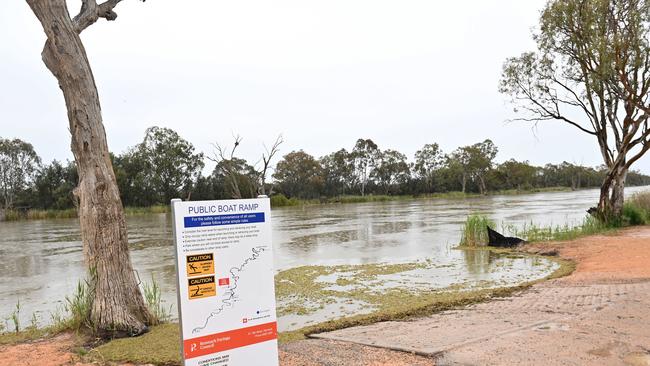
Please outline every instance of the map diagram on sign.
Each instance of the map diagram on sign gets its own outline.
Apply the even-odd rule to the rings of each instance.
[[[230,280],[230,286],[224,293],[224,297],[221,298],[218,306],[207,315],[202,325],[193,328],[192,333],[197,333],[206,329],[211,320],[217,317],[228,309],[233,308],[238,300],[239,289],[240,285],[239,281],[241,273],[245,272],[248,267],[258,260],[263,253],[268,250],[268,246],[257,246],[250,249],[252,254],[243,260],[240,265],[233,267],[229,270]]]

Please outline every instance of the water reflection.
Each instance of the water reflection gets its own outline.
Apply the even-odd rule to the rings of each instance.
[[[489,273],[491,265],[495,256],[493,252],[484,250],[463,250],[461,251],[466,268],[468,272],[475,275],[480,274]]]

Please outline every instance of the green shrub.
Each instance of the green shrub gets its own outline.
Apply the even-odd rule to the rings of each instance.
[[[270,200],[271,204],[271,208],[272,207],[297,206],[301,204],[301,201],[292,196],[291,200],[284,195],[282,193],[271,196]]]
[[[629,203],[625,203],[623,209],[622,213],[623,225],[645,225],[647,221],[647,211],[638,206],[634,204],[634,201]]]

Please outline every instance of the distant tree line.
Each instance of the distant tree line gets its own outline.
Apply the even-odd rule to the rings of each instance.
[[[236,156],[236,149],[242,138],[236,137],[234,147],[229,150],[217,145],[212,157],[206,157],[217,164],[210,175],[203,174],[206,156],[169,128],[151,127],[146,132],[143,141],[119,155],[110,155],[124,205],[141,207],[167,203],[176,196],[187,200],[198,200],[255,197],[259,194],[282,194],[290,198],[309,199],[329,198],[346,195],[423,195],[456,191],[460,192],[485,194],[491,191],[518,190],[522,191],[554,187],[565,187],[573,189],[599,187],[608,171],[603,167],[587,167],[566,162],[536,166],[512,159],[499,163],[494,162],[499,150],[490,139],[444,153],[437,143],[426,144],[416,152],[412,161],[399,151],[388,149],[383,150],[371,139],[359,139],[350,151],[344,148],[319,158],[300,150],[288,153],[277,162],[271,180],[267,181],[273,158],[282,142],[281,137],[262,156],[258,164],[252,164]],[[75,164],[56,160],[44,165],[31,144],[17,139],[9,140],[0,138],[0,181],[1,205],[6,208],[63,209],[75,208],[75,189],[78,178]],[[650,185],[650,177],[633,170],[627,177],[627,185]]]

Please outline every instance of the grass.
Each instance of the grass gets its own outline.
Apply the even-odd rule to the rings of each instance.
[[[13,325],[11,332],[8,326],[0,326],[0,344],[12,344],[37,339],[67,331],[92,335],[94,330],[90,317],[94,290],[92,277],[96,274],[91,270],[90,279],[78,281],[75,291],[70,295],[66,295],[62,308],[51,314],[51,325],[44,328],[37,328],[38,317],[33,313],[29,326],[23,329],[20,325],[20,302],[17,302],[15,309],[5,322]],[[143,283],[143,294],[148,307],[154,317],[153,324],[160,325],[169,321],[171,314],[171,306],[168,310],[162,304],[161,289],[152,274],[151,283]]]
[[[503,225],[502,230],[510,235],[522,238],[529,242],[560,241],[574,240],[580,237],[611,232],[615,232],[621,226],[617,225],[606,225],[591,216],[586,216],[581,223],[572,226],[568,224],[558,225],[540,226],[532,222],[526,223],[520,228],[510,225]]]
[[[20,301],[18,300],[15,308],[12,313],[10,317],[11,322],[12,320],[14,330],[16,333],[20,332]]]
[[[169,323],[151,327],[148,333],[138,337],[125,338],[113,340],[94,349],[89,354],[90,358],[106,361],[120,362],[123,361],[139,364],[170,365],[178,365],[180,362],[180,332],[178,323]]]
[[[171,304],[169,308],[167,308],[162,305],[162,292],[160,287],[152,274],[151,279],[151,283],[143,283],[143,294],[148,307],[154,318],[151,325],[157,325],[169,321],[171,314]]]
[[[71,209],[56,210],[54,209],[46,210],[35,209],[23,210],[5,210],[5,221],[32,220],[59,219],[77,218],[78,216],[77,209]],[[127,216],[131,216],[166,213],[170,212],[169,206],[165,205],[154,205],[156,206],[144,207],[125,207],[125,213]]]
[[[473,247],[481,245],[485,245],[488,243],[487,226],[494,228],[495,227],[494,222],[485,216],[477,214],[468,216],[461,232],[461,238],[460,245],[463,246]]]
[[[642,225],[646,223],[644,218],[649,216],[635,208],[625,208],[622,220],[626,223],[604,224],[588,214],[580,223],[573,225],[568,224],[541,226],[531,221],[520,226],[501,224],[501,230],[505,235],[518,237],[530,242],[562,241],[573,240],[584,236],[607,233],[614,233],[623,226],[636,225]],[[459,248],[468,248],[487,245],[488,241],[486,226],[489,226],[493,228],[497,227],[494,222],[487,217],[479,214],[472,214],[466,219],[461,232],[461,240],[459,244]]]

